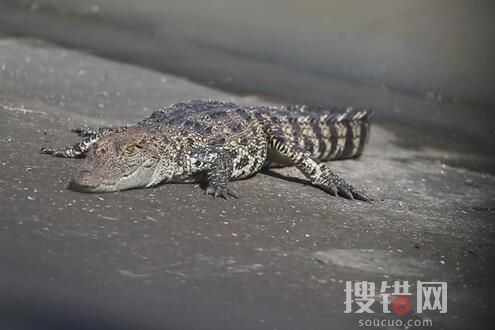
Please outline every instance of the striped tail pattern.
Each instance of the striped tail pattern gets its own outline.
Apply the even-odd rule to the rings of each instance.
[[[365,145],[369,139],[370,125],[374,110],[368,109],[338,108],[331,108],[312,106],[301,106],[295,105],[289,106],[272,113],[272,116],[276,116],[285,133],[293,138],[293,140],[306,150],[311,152],[315,158],[321,161],[356,158],[362,154]],[[277,166],[282,165],[272,161],[269,166]]]

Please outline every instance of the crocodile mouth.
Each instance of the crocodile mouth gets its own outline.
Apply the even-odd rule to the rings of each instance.
[[[152,175],[155,171],[155,168],[151,166],[141,166],[130,173],[122,174],[120,176],[116,181],[112,182],[108,178],[104,178],[88,170],[84,169],[80,170],[73,178],[70,182],[68,188],[75,191],[92,193],[95,192],[113,192],[137,188],[146,187],[150,184]]]
[[[68,188],[75,191],[84,192],[110,192],[117,191],[117,183],[105,183],[103,179],[95,175],[90,171],[86,170],[80,170],[73,178],[70,182]]]
[[[114,192],[119,190],[117,188],[116,190],[116,185],[108,184],[101,183],[97,185],[90,185],[81,183],[74,180],[70,180],[68,188],[74,191],[90,193],[99,192]]]

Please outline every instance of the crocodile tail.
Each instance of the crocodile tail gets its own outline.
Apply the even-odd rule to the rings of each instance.
[[[298,117],[293,119],[304,125],[309,125],[310,129],[306,130],[302,129],[297,140],[313,153],[315,157],[323,161],[354,158],[359,157],[362,153],[365,146],[369,138],[370,130],[370,125],[374,112],[372,109],[334,108],[315,106],[290,106],[286,109],[291,113],[299,113]],[[304,141],[314,141],[311,143],[304,143]]]
[[[365,146],[369,139],[370,127],[370,123],[374,112],[370,109],[349,109],[343,111],[329,114],[329,117],[321,116],[320,125],[327,128],[330,134],[324,137],[325,140],[330,142],[329,148],[329,152],[321,156],[321,160],[325,161],[335,159],[346,159],[359,157],[362,153]]]

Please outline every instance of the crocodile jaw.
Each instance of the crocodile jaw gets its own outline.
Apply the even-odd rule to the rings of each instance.
[[[147,166],[147,164],[143,164],[130,174],[124,175],[111,182],[108,178],[104,178],[98,174],[98,170],[92,171],[83,168],[78,171],[69,184],[69,189],[81,192],[87,192],[91,193],[98,192],[112,192],[130,189],[147,187],[153,185],[153,178],[156,171],[156,166]]]

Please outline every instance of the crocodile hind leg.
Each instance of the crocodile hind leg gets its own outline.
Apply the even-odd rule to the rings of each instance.
[[[48,154],[56,157],[71,158],[77,158],[81,157],[88,151],[91,146],[95,143],[102,137],[109,133],[114,131],[114,129],[108,128],[98,128],[94,129],[88,128],[84,128],[80,129],[71,130],[81,136],[84,136],[84,139],[78,143],[64,148],[41,148],[41,154]]]
[[[267,133],[270,147],[278,152],[282,156],[291,160],[297,168],[303,172],[303,174],[311,180],[312,184],[318,187],[334,196],[340,196],[351,200],[355,199],[370,202],[371,199],[348,183],[331,171],[327,165],[315,159],[310,152],[305,150],[297,144],[277,125],[268,122],[267,127]]]

